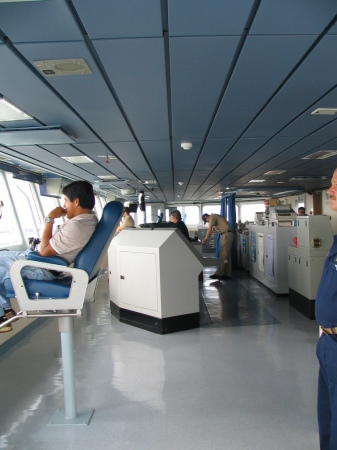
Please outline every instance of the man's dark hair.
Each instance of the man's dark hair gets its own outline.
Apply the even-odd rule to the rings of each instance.
[[[128,214],[129,216],[130,214],[130,208],[128,207],[124,207],[124,212]]]
[[[69,184],[62,189],[62,194],[67,196],[73,202],[77,197],[79,200],[79,205],[83,208],[93,210],[95,203],[95,199],[93,190],[93,186],[89,182],[85,181],[76,181]]]
[[[181,220],[181,214],[179,210],[174,210],[176,211],[173,211],[169,214],[179,221]]]

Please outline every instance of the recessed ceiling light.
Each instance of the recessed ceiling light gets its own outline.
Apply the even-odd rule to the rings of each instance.
[[[266,181],[263,179],[259,179],[261,180],[257,179],[255,180],[250,180],[249,183],[260,183]]]
[[[103,180],[108,180],[115,179],[116,177],[116,175],[110,174],[108,175],[98,175],[98,179],[99,178]]]
[[[32,120],[33,118],[21,110],[0,94],[0,122],[11,121]]]
[[[283,184],[286,182],[282,181],[277,181],[276,184]]]
[[[140,183],[147,185],[148,184],[156,184],[156,180],[140,180]]]
[[[337,108],[318,108],[311,113],[313,115],[336,115],[337,113]]]
[[[179,180],[178,185],[182,186],[183,184],[184,186],[184,182],[180,181]]]
[[[190,150],[193,146],[191,142],[181,142],[181,147],[185,150]]]
[[[269,171],[263,174],[266,175],[278,175],[283,173],[287,171],[285,170],[273,170]]]
[[[37,61],[33,61],[33,64],[46,76],[76,75],[92,74],[91,70],[84,59],[63,59],[59,60],[51,60]]]
[[[333,156],[337,154],[337,150],[323,150],[311,154],[301,158],[302,159],[325,159]]]
[[[67,157],[60,157],[73,164],[74,164],[93,163],[94,161],[89,158],[90,157],[84,156],[69,156]]]

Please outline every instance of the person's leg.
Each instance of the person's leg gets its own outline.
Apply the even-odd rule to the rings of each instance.
[[[328,384],[330,400],[331,409],[330,434],[330,449],[337,449],[337,335],[333,336],[328,336],[327,344],[325,350],[325,355],[327,366],[327,370]]]
[[[18,260],[25,260],[28,251],[23,252],[6,252],[0,253],[0,284],[2,285],[6,279],[9,279],[9,268],[14,262]],[[42,280],[43,279],[48,280],[55,279],[55,276],[53,275],[47,270],[34,267],[26,267],[21,270],[21,274],[23,278],[32,279]],[[0,322],[3,322],[16,315],[15,311],[11,307],[10,300],[2,295],[0,294]],[[12,327],[10,325],[0,328],[0,332],[4,332],[11,331]]]
[[[221,244],[219,254],[219,258],[223,260],[227,260],[227,263],[220,263],[215,273],[215,275],[220,276],[224,276],[230,278],[232,274],[231,250],[231,249],[233,238],[233,233],[226,233],[221,236]]]
[[[3,285],[4,281],[9,278],[9,269],[13,262],[21,259],[25,259],[25,252],[15,251],[2,251],[0,254],[0,284]],[[6,298],[0,293],[0,317],[4,316],[4,309],[11,308],[10,300]]]
[[[325,335],[322,335],[317,344],[316,353],[320,366],[319,370],[318,385],[317,410],[320,442],[320,449],[326,450],[330,450],[330,436],[331,416],[330,393],[329,395],[327,368],[325,355],[326,341],[331,338]]]
[[[323,333],[317,345],[316,353],[320,364],[318,387],[318,394],[317,409],[320,440],[320,449],[325,450],[337,449],[337,336],[328,336]]]

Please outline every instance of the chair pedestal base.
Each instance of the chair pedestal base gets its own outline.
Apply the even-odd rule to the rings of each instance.
[[[60,409],[57,409],[50,419],[48,423],[48,426],[66,425],[89,425],[91,419],[93,415],[94,411],[93,409],[88,410],[81,413],[78,413],[76,417],[72,419],[66,419],[65,416],[65,411]]]

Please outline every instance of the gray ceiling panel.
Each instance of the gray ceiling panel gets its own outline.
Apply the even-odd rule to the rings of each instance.
[[[163,172],[166,170],[169,174],[172,170],[171,155],[170,143],[167,139],[167,141],[141,141],[140,143],[151,168],[156,172]]]
[[[245,26],[254,2],[251,0],[228,0],[225,2],[221,0],[204,1],[200,0],[168,0],[169,24],[169,31],[171,36],[191,36],[214,35],[241,35]]]
[[[269,100],[313,42],[315,38],[314,36],[300,36],[296,37],[284,36],[271,36],[267,37],[255,36],[247,39],[224,96],[210,133],[210,138],[233,137],[239,137],[245,129]]]
[[[233,138],[229,139],[208,139],[198,160],[197,164],[196,169],[201,168],[209,170],[213,170],[214,168],[228,152],[232,146],[234,142]]]
[[[5,3],[1,4],[0,23],[0,29],[15,43],[29,42],[31,43],[35,42],[68,41],[83,40],[83,37],[77,24],[65,0],[48,0],[50,1]]]
[[[209,125],[210,118],[213,114],[235,51],[239,41],[239,37],[229,37],[179,38],[170,38],[170,57],[172,100],[173,139],[198,138],[203,138]]]
[[[83,0],[73,0],[76,9],[80,15],[83,24],[88,34],[91,39],[120,38],[141,37],[162,37],[161,9],[161,5],[159,1],[155,0],[148,0],[144,1],[134,0],[97,0],[89,2],[83,2]]]
[[[138,145],[136,143],[128,142],[122,143],[113,143],[113,149],[116,155],[125,162],[126,165],[135,173],[136,173],[140,180],[141,177],[140,173],[145,173],[148,178],[149,174],[152,179],[154,174],[152,174],[148,165],[143,156],[139,151]]]
[[[166,83],[164,45],[162,39],[125,39],[123,40],[110,40],[94,41],[95,47],[108,74],[119,99],[123,103],[126,114],[139,140],[162,140],[169,139],[168,124],[168,113]]]
[[[267,35],[290,34],[294,35],[307,34],[319,34],[327,27],[331,20],[337,13],[337,5],[335,0],[327,0],[323,2],[315,0],[262,0],[261,4],[250,32],[252,34],[263,34]]]

